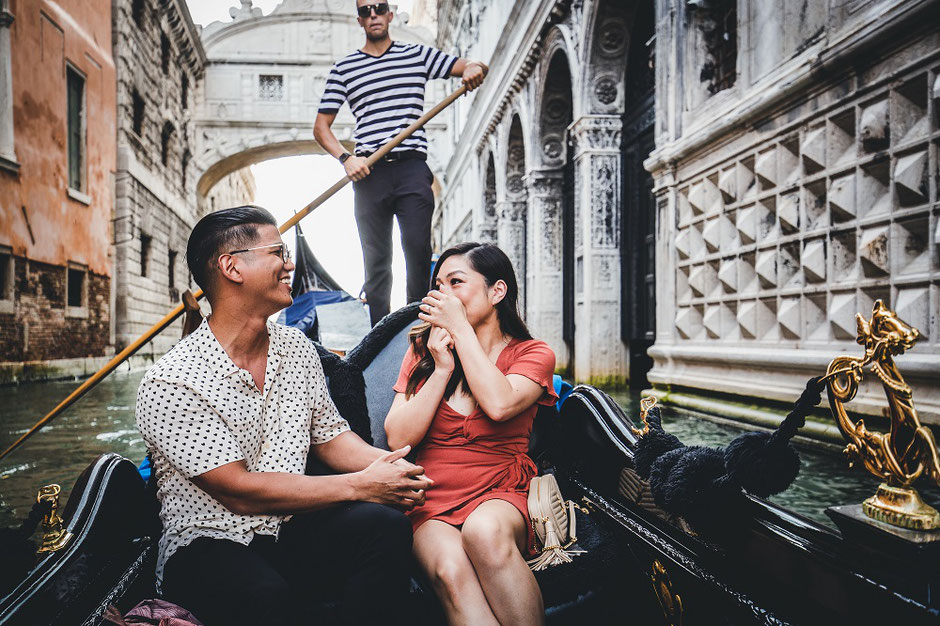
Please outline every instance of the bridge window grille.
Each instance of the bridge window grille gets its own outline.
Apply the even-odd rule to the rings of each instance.
[[[279,101],[283,100],[283,75],[259,75],[259,99],[266,101]]]

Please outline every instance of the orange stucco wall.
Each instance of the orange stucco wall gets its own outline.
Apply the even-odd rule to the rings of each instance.
[[[109,255],[116,147],[116,82],[111,39],[111,0],[13,0],[11,8],[16,20],[10,26],[15,150],[20,169],[17,176],[0,170],[0,243],[13,247],[13,254],[52,265],[64,265],[69,261],[87,265],[90,272],[111,276]],[[85,189],[90,205],[70,198],[68,192],[66,63],[72,65],[85,75],[86,120]],[[22,209],[25,205],[35,244],[31,239]]]

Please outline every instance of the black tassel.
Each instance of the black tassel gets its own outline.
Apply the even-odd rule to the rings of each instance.
[[[726,449],[683,445],[676,437],[665,432],[662,426],[659,407],[652,407],[647,414],[648,431],[637,442],[634,460],[637,473],[649,482],[651,492],[657,504],[668,512],[681,516],[696,527],[716,527],[716,512],[726,516],[729,509],[742,503],[742,488],[755,495],[762,497],[782,492],[790,486],[799,472],[801,458],[789,441],[805,423],[805,418],[820,401],[823,386],[821,378],[812,378],[792,410],[774,432],[749,432],[736,437]]]

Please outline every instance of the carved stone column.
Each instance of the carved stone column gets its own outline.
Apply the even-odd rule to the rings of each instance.
[[[590,115],[582,117],[573,124],[570,131],[575,143],[575,370],[578,379],[605,384],[625,382],[629,360],[626,347],[621,340],[621,239],[622,209],[620,136],[622,123],[618,115]]]
[[[526,203],[522,201],[504,201],[497,204],[498,225],[497,230],[497,244],[508,256],[514,266],[519,289],[519,309],[522,314],[526,316],[525,295],[527,278],[526,271]]]
[[[562,316],[562,170],[531,170],[526,177],[528,188],[527,243],[527,260],[526,264],[527,278],[526,320],[534,336],[547,342],[556,354],[556,366],[561,369],[568,366],[568,350],[563,339]]]
[[[18,169],[14,146],[13,101],[10,27],[14,20],[14,16],[10,10],[10,0],[0,0],[0,166],[14,171]]]

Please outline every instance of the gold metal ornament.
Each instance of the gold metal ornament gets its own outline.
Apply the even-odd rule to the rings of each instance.
[[[857,342],[866,349],[863,358],[840,356],[830,361],[826,376],[830,406],[839,428],[848,443],[844,451],[851,467],[860,462],[873,474],[883,481],[876,494],[863,502],[863,511],[871,518],[897,526],[919,530],[932,530],[940,528],[940,514],[922,500],[912,485],[921,478],[940,486],[940,459],[932,432],[919,421],[910,389],[893,360],[910,348],[921,338],[919,331],[897,317],[881,300],[876,300],[869,320],[857,314]],[[851,422],[844,405],[856,397],[866,366],[881,380],[888,403],[891,429],[885,433],[868,430],[863,419]]]
[[[682,625],[683,606],[681,597],[673,589],[671,580],[665,568],[660,561],[654,560],[651,566],[650,578],[653,589],[659,601],[667,623],[671,626],[678,626]]]
[[[647,416],[650,410],[658,403],[654,396],[643,396],[640,401],[640,418],[644,426],[640,429],[630,426],[635,436],[640,437],[646,435],[649,430],[649,424],[647,420]]]
[[[41,553],[54,552],[65,547],[72,538],[72,533],[66,530],[62,519],[58,513],[59,496],[61,489],[58,484],[51,484],[43,487],[38,491],[37,502],[47,501],[51,503],[51,508],[42,521],[43,536],[41,545],[37,552]]]

